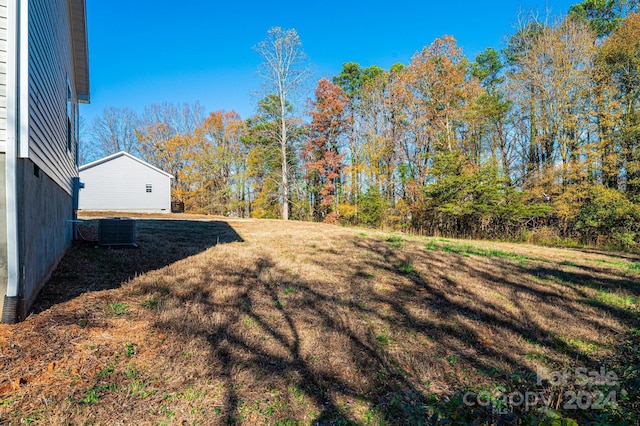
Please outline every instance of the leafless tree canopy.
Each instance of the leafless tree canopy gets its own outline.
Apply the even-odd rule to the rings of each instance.
[[[121,151],[125,151],[134,154],[138,152],[138,145],[135,131],[140,122],[136,113],[128,108],[123,108],[109,107],[104,111],[102,116],[96,118],[93,123],[92,134],[95,147],[104,155],[110,155]]]
[[[289,113],[288,104],[296,91],[310,75],[311,71],[299,37],[295,29],[282,30],[279,26],[269,29],[267,38],[255,47],[256,52],[262,57],[263,61],[259,68],[258,74],[264,79],[265,94],[275,94],[279,101],[280,141],[279,139],[282,170],[281,194],[282,212],[282,218],[286,220],[289,218],[290,190],[289,175],[289,169],[287,161],[288,141],[288,133],[287,118]]]

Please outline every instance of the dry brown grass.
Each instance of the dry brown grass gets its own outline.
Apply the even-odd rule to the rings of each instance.
[[[499,383],[509,372],[591,367],[615,357],[621,335],[638,326],[638,259],[624,254],[553,249],[522,245],[433,239],[307,223],[224,219],[163,215],[161,220],[147,218],[138,222],[139,249],[97,249],[93,243],[77,243],[68,253],[37,302],[34,313],[22,324],[0,327],[0,423],[83,424],[372,424],[409,421],[421,406],[437,405],[457,391]],[[83,228],[84,235],[92,235],[93,222]]]

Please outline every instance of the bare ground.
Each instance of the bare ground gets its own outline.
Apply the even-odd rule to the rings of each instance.
[[[426,422],[435,412],[456,421],[455,395],[466,390],[483,390],[534,373],[622,367],[630,336],[639,336],[640,259],[630,254],[547,248],[514,244],[426,238],[308,223],[166,215],[162,219],[145,217],[138,221],[138,248],[98,249],[93,241],[74,244],[43,291],[26,322],[12,326],[0,325],[0,424],[292,424],[400,424]],[[95,239],[96,221],[90,221],[80,229],[87,240]]]

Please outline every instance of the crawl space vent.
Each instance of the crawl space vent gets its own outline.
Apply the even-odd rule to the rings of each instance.
[[[104,246],[136,246],[136,220],[125,218],[109,218],[107,219],[100,219],[98,232],[99,236],[99,245]]]

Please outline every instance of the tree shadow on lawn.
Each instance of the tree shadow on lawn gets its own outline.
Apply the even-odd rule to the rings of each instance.
[[[391,424],[415,424],[428,421],[429,408],[437,400],[444,404],[443,395],[472,388],[483,375],[483,383],[504,383],[510,373],[519,372],[533,378],[536,373],[524,359],[523,349],[517,346],[524,340],[550,353],[547,361],[559,365],[570,359],[597,371],[598,360],[568,343],[532,314],[538,307],[525,304],[540,301],[549,307],[548,315],[555,309],[570,312],[576,322],[597,327],[588,313],[574,310],[583,301],[574,299],[564,300],[557,292],[500,275],[496,270],[468,264],[463,256],[442,256],[443,261],[457,259],[456,269],[497,285],[506,292],[515,313],[477,298],[465,285],[440,275],[434,253],[425,251],[410,258],[398,254],[382,241],[355,238],[352,248],[367,255],[363,266],[388,273],[393,277],[384,291],[373,291],[375,279],[364,272],[362,264],[340,270],[342,275],[352,277],[342,284],[346,291],[338,291],[322,278],[312,279],[279,266],[270,253],[263,253],[250,265],[216,265],[216,275],[224,277],[224,284],[211,277],[209,267],[203,267],[201,276],[192,281],[189,298],[197,301],[197,315],[184,311],[162,316],[153,326],[182,339],[204,340],[210,345],[209,376],[222,378],[225,383],[224,414],[228,423],[242,422],[250,405],[242,405],[246,395],[264,394],[263,399],[254,403],[257,411],[270,397],[271,389],[299,389],[319,410],[311,424],[354,424],[354,414],[347,401],[359,401],[369,408],[371,414]],[[138,283],[136,291],[163,299],[166,306],[186,303],[178,288],[171,287],[160,295],[156,282]],[[628,312],[605,305],[591,306],[629,326]],[[530,275],[542,272],[537,266],[521,267],[515,262],[500,260],[515,273]],[[498,330],[512,341],[489,343],[481,331],[487,328]],[[437,377],[444,388],[435,394],[424,377]],[[282,419],[299,418],[292,407],[280,413]],[[409,265],[422,264],[421,272],[412,271]],[[222,285],[226,296],[221,300],[216,294]],[[421,309],[430,313],[422,316],[417,314]],[[577,275],[573,280],[577,283],[583,278]],[[578,366],[564,364],[565,369]]]
[[[344,315],[361,315],[365,313],[377,316],[377,312],[320,291],[322,283],[310,282],[277,268],[272,258],[265,253],[252,267],[224,268],[217,271],[227,277],[226,291],[234,293],[227,303],[214,302],[206,286],[212,279],[204,270],[200,282],[204,285],[197,290],[192,287],[190,299],[200,301],[199,312],[223,314],[224,320],[213,325],[209,321],[206,314],[198,318],[180,316],[157,321],[154,327],[166,333],[175,332],[182,337],[206,340],[211,347],[210,376],[222,378],[225,383],[224,413],[226,424],[242,422],[247,409],[237,389],[260,386],[259,392],[269,393],[271,389],[296,389],[309,398],[320,411],[310,424],[355,424],[339,402],[340,397],[350,397],[369,402],[374,406],[386,406],[386,414],[391,413],[400,422],[404,419],[421,420],[426,414],[420,402],[428,400],[424,390],[405,378],[395,360],[391,359],[375,336],[361,330],[350,327]],[[308,346],[302,349],[314,330],[334,337],[320,346],[316,346],[316,354],[310,354]],[[338,368],[331,368],[330,364],[350,364],[357,378]],[[250,321],[258,331],[259,337],[243,329],[242,320]],[[153,295],[157,290],[154,285],[142,286],[137,291]],[[241,371],[257,379],[252,383],[240,382]],[[170,299],[183,300],[172,291],[165,298],[165,304],[171,304]],[[262,278],[274,274],[278,275],[277,279]]]
[[[387,241],[355,237],[351,240],[330,242],[327,247],[304,253],[314,239],[291,249],[294,253],[279,252],[269,246],[242,244],[242,256],[233,246],[216,248],[185,270],[172,268],[131,281],[129,293],[153,302],[155,307],[142,309],[157,331],[170,336],[157,354],[159,368],[178,372],[187,361],[181,357],[186,348],[203,348],[203,360],[197,363],[198,375],[184,378],[185,385],[203,386],[197,379],[223,383],[221,413],[210,422],[239,423],[253,421],[252,414],[267,422],[305,419],[313,424],[353,424],[367,416],[382,424],[427,424],[432,409],[444,406],[454,393],[507,382],[511,372],[534,376],[523,341],[546,353],[551,366],[596,368],[599,360],[564,340],[561,332],[563,317],[600,332],[599,317],[609,317],[628,326],[638,326],[627,310],[600,303],[588,303],[587,272],[565,272],[535,261],[524,265],[512,260],[476,257],[422,250],[395,250]],[[145,272],[157,270],[224,242],[243,241],[233,228],[224,222],[144,220],[138,221],[139,249],[96,249],[93,242],[77,244],[69,251],[35,305],[43,308],[87,292],[115,288]],[[598,277],[597,285],[607,288],[634,288],[621,276]],[[322,266],[326,274],[309,275],[304,269],[306,263]],[[562,283],[536,283],[529,278],[557,278]],[[562,294],[564,283],[572,283],[575,293]],[[302,263],[285,264],[281,261],[289,255]],[[290,404],[273,410],[277,398]],[[461,273],[469,282],[458,280],[454,274]],[[500,293],[500,297],[490,297],[483,291]],[[449,412],[465,408],[458,402]]]
[[[571,251],[581,252],[591,254],[601,255],[614,258],[623,259],[632,262],[640,262],[640,254],[634,253],[629,253],[618,251],[605,250],[601,249],[593,248],[566,248],[566,250]]]
[[[73,242],[72,246],[67,252],[31,307],[31,313],[39,313],[58,303],[70,300],[84,293],[118,288],[131,279],[146,272],[162,268],[175,262],[200,253],[215,245],[244,241],[228,222],[216,221],[207,221],[151,219],[136,220],[137,247],[99,247],[97,237],[98,219],[84,222],[80,227],[80,233],[85,239]]]

